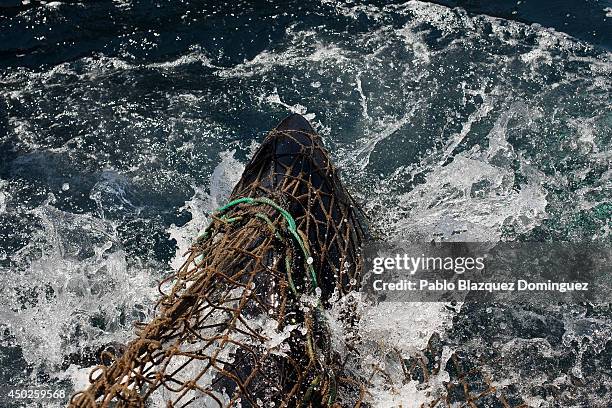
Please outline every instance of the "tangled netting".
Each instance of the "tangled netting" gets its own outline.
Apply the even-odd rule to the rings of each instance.
[[[71,398],[70,407],[139,407],[150,406],[183,407],[342,406],[358,404],[363,391],[358,381],[343,376],[342,359],[333,353],[324,312],[332,295],[341,296],[357,288],[361,264],[358,252],[363,238],[359,212],[342,184],[317,135],[303,118],[293,114],[268,135],[246,168],[227,205],[211,215],[212,222],[191,247],[186,261],[177,273],[160,284],[162,296],[157,305],[155,319],[137,328],[137,336],[118,356],[107,351],[103,359],[110,364],[98,366],[91,374],[89,387]],[[353,401],[344,400],[342,395],[357,395]]]
[[[427,387],[433,388],[427,403],[419,403],[420,408],[477,408],[481,407],[500,408],[528,408],[517,388],[510,384],[500,384],[495,382],[491,374],[484,370],[485,363],[490,363],[485,352],[478,358],[460,351],[453,353],[443,362],[443,342],[438,334],[434,333],[430,338],[427,347],[419,353],[409,358],[404,358],[398,353],[390,358],[400,364],[402,372],[402,383],[413,381]],[[433,386],[442,369],[448,375],[437,390]],[[391,386],[394,382],[386,370],[381,369],[378,374],[384,376],[384,382]]]

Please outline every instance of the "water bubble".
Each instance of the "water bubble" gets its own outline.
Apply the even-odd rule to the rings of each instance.
[[[308,257],[306,261],[307,264],[309,265],[313,264],[313,260],[314,261],[312,257]]]
[[[66,191],[70,189],[70,187],[69,183],[63,183],[61,189],[63,190],[61,191]]]

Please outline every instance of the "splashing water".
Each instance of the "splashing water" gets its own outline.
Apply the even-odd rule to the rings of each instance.
[[[206,26],[220,18],[214,8],[197,10],[183,3],[151,9],[137,2],[116,2],[109,11],[119,23],[108,31],[95,25],[89,50],[67,48],[58,60],[41,49],[38,63],[28,55],[6,60],[0,79],[0,269],[3,295],[0,379],[7,384],[60,385],[71,391],[82,386],[101,346],[129,341],[134,322],[149,319],[157,295],[156,282],[182,263],[181,255],[207,222],[206,215],[224,202],[258,140],[289,111],[308,115],[341,169],[343,177],[367,212],[377,234],[386,239],[482,241],[519,240],[610,240],[611,157],[610,52],[555,30],[415,1],[384,6],[325,1],[289,11],[272,8],[257,13],[242,3],[223,13],[224,28],[214,33]],[[424,348],[434,332],[445,337],[442,368],[452,352],[488,349],[502,360],[487,367],[500,387],[516,383],[530,406],[555,406],[546,390],[557,387],[566,406],[600,406],[610,399],[610,344],[612,318],[604,305],[552,307],[548,310],[454,307],[438,303],[369,305],[357,296],[362,353],[395,349],[404,358]],[[58,3],[51,7],[29,9],[0,21],[9,35],[30,24],[48,41],[66,41],[66,28],[96,20],[103,7]],[[431,398],[415,380],[392,389],[375,382],[369,390],[380,407],[408,401],[417,407]],[[339,350],[347,334],[340,318],[341,303],[329,313]],[[144,19],[140,30],[112,31],[136,15]],[[383,358],[374,353],[360,361],[364,375]],[[430,388],[448,381],[449,373],[442,369]],[[25,50],[39,40],[15,45]]]

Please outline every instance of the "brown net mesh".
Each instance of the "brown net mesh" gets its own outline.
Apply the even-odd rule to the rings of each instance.
[[[367,387],[366,402],[373,402],[375,406],[382,407],[419,408],[526,408],[530,406],[525,401],[516,385],[501,380],[486,367],[491,367],[492,362],[489,353],[477,350],[468,352],[461,350],[451,351],[438,333],[433,333],[425,349],[405,357],[400,350],[371,348],[377,362],[368,367],[364,367],[363,372],[371,372],[364,381]],[[388,399],[383,403],[376,400],[379,395],[397,397],[391,403]],[[409,383],[413,385],[406,394],[402,389]],[[373,395],[368,391],[375,391]]]
[[[358,405],[363,392],[358,381],[343,377],[341,358],[332,352],[324,311],[333,292],[343,295],[358,286],[361,265],[357,251],[363,239],[358,213],[350,196],[341,183],[319,139],[305,120],[298,115],[291,115],[269,134],[247,167],[230,200],[242,199],[214,215],[210,226],[191,248],[186,261],[177,273],[160,284],[161,297],[153,321],[138,327],[137,335],[120,356],[105,355],[103,359],[112,363],[100,366],[91,374],[89,387],[72,398],[70,407],[116,406],[121,407],[167,406],[230,407],[240,403],[242,407]]]
[[[448,375],[448,380],[442,383],[437,396],[430,398],[430,403],[420,404],[420,408],[476,408],[480,407],[501,408],[527,408],[528,406],[518,394],[516,389],[511,385],[504,385],[496,384],[492,375],[482,368],[490,363],[484,353],[477,358],[460,351],[453,352],[446,362],[442,361],[443,343],[439,335],[435,332],[431,337],[426,348],[420,353],[408,359],[400,359],[404,377],[404,381],[416,381],[426,386],[439,374],[442,368]]]

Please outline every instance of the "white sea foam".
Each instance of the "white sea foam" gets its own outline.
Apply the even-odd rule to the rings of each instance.
[[[177,270],[184,262],[183,254],[188,250],[193,241],[199,234],[208,225],[209,221],[208,215],[216,209],[226,203],[233,187],[238,181],[244,168],[243,164],[237,161],[234,157],[235,151],[224,151],[220,155],[221,160],[213,171],[209,181],[208,192],[199,187],[195,187],[195,193],[193,197],[185,203],[181,210],[189,211],[192,217],[190,221],[184,225],[180,227],[173,225],[168,229],[170,236],[177,241],[177,251],[175,256],[172,261],[172,267]]]
[[[314,120],[317,114],[313,113],[307,113],[308,109],[304,106],[298,103],[299,104],[290,105],[282,101],[278,92],[278,89],[275,88],[273,92],[269,95],[265,97],[265,101],[271,104],[274,104],[282,106],[286,108],[291,112],[300,114],[310,121]]]
[[[39,219],[43,227],[33,239],[33,243],[20,251],[23,258],[30,258],[40,250],[39,255],[26,264],[23,271],[17,268],[2,271],[6,281],[2,291],[11,308],[2,310],[2,321],[23,351],[24,359],[34,366],[56,369],[64,362],[64,358],[71,353],[79,353],[80,347],[86,345],[95,348],[113,341],[123,342],[130,336],[131,328],[120,323],[120,316],[124,313],[130,314],[139,310],[143,313],[140,318],[148,318],[148,307],[154,302],[156,277],[149,268],[128,265],[125,252],[120,248],[113,224],[90,215],[75,215],[58,210],[45,203],[31,213]],[[17,295],[22,288],[28,288],[36,294],[34,298],[24,303]],[[104,320],[105,329],[92,323],[94,318]]]
[[[6,211],[6,204],[7,196],[5,192],[3,191],[6,187],[7,184],[5,180],[0,179],[0,214],[5,213]]]
[[[162,63],[136,64],[119,57],[88,57],[36,72],[24,68],[3,74],[2,84],[14,88],[1,94],[12,107],[9,128],[24,150],[49,149],[40,138],[47,126],[44,117],[58,105],[67,106],[54,117],[78,122],[90,108],[99,127],[90,131],[101,139],[140,136],[138,149],[151,149],[131,161],[129,171],[145,180],[163,161],[157,156],[164,142],[198,164],[203,155],[217,164],[207,186],[191,185],[195,192],[182,208],[193,216],[184,226],[167,229],[179,246],[170,266],[178,268],[193,238],[208,222],[206,214],[225,202],[244,165],[225,144],[218,161],[216,144],[235,131],[216,121],[211,111],[228,110],[266,116],[276,109],[305,114],[320,121],[318,128],[332,142],[334,159],[342,166],[354,192],[363,199],[376,229],[386,238],[494,241],[504,238],[503,229],[525,234],[539,225],[562,204],[586,211],[602,203],[612,176],[609,169],[591,184],[578,186],[564,203],[555,202],[555,189],[564,190],[592,176],[590,169],[611,159],[605,142],[607,93],[611,66],[609,54],[585,55],[591,47],[554,30],[483,16],[468,15],[465,11],[417,1],[381,7],[326,1],[338,15],[357,21],[366,18],[377,23],[376,29],[356,33],[334,32],[318,27],[289,26],[281,43],[270,46],[247,61],[228,67],[216,66],[203,49],[193,48],[187,54]],[[124,311],[146,316],[157,295],[155,284],[161,274],[150,266],[131,265],[111,220],[60,211],[47,202],[31,213],[44,225],[31,244],[13,256],[21,259],[21,269],[2,270],[8,284],[2,289],[10,306],[2,309],[2,320],[15,338],[4,341],[22,346],[27,362],[43,366],[42,372],[55,372],[68,355],[85,345],[95,347],[109,341],[124,341],[132,335],[131,328],[115,320]],[[406,356],[424,347],[433,332],[444,332],[455,313],[439,303],[409,305],[383,304],[375,306],[359,301],[360,330],[364,343],[380,350],[396,349]],[[198,89],[162,92],[167,108],[146,116],[147,105],[129,97],[103,111],[98,96],[109,97],[115,78],[122,84],[139,70],[179,72],[190,64],[211,68],[217,80],[231,84],[216,94]],[[590,162],[578,170],[545,172],[510,141],[522,132],[539,143],[538,133],[560,140],[558,150],[568,149]],[[373,401],[383,406],[427,402],[428,394],[413,381],[391,390],[379,382],[371,389]],[[564,339],[568,346],[587,338],[599,349],[610,334],[604,323],[568,317]],[[101,209],[103,194],[109,194],[129,208],[122,182],[111,171],[93,187],[91,198]],[[336,347],[340,349],[347,333],[334,309],[329,320]],[[22,305],[14,288],[36,290],[45,286],[55,289],[55,297],[38,290],[31,303]],[[516,353],[535,344],[545,354],[550,352],[539,339],[530,342],[514,340],[503,347]],[[87,368],[72,365],[67,373],[80,389]],[[0,212],[10,211],[11,198],[5,186],[0,186]],[[390,12],[410,19],[399,27],[388,22]],[[108,320],[104,330],[90,323],[93,315]],[[459,69],[459,99],[453,99],[455,69]],[[150,136],[157,131],[165,132],[162,145],[152,143]],[[430,26],[441,33],[439,43],[428,40]],[[73,93],[46,99],[59,86]],[[585,373],[580,360],[571,372],[579,378]],[[109,116],[127,124],[118,134]],[[95,151],[87,156],[103,162],[107,153]],[[546,407],[546,401],[529,396],[526,402]],[[592,237],[609,237],[609,224]],[[272,345],[286,334],[269,332]],[[428,131],[439,122],[446,122],[435,135]],[[562,100],[564,87],[577,95]],[[410,156],[410,148],[424,151],[421,157]],[[523,50],[511,53],[503,51],[503,45]],[[83,135],[72,138],[84,150]],[[131,1],[116,1],[120,7],[130,8]],[[509,384],[517,378],[500,378],[500,384]],[[18,116],[20,109],[36,114]],[[445,350],[441,361],[447,360],[451,350]],[[297,91],[301,92],[299,103],[292,97]],[[302,78],[308,90],[298,87]],[[533,84],[542,87],[530,94]],[[70,192],[79,186],[71,181]],[[287,69],[297,80],[286,77]],[[440,381],[448,374],[440,370]]]

